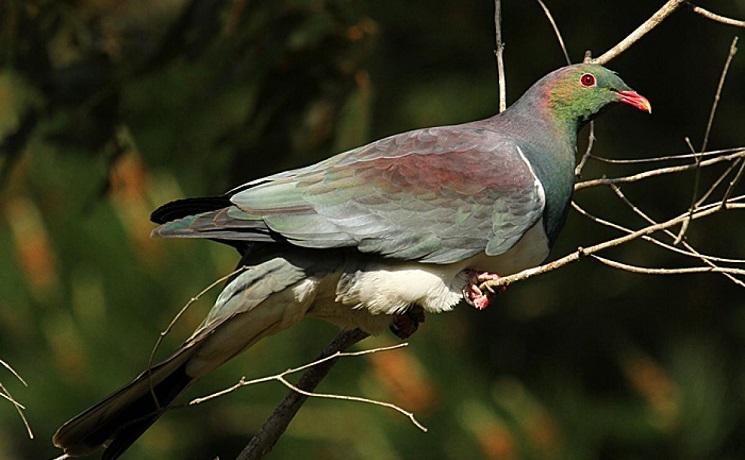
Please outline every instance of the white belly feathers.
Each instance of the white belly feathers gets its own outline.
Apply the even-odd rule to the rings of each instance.
[[[374,314],[399,314],[411,305],[416,304],[428,312],[435,313],[451,310],[462,298],[462,290],[466,283],[467,277],[463,270],[470,269],[494,273],[505,276],[539,264],[548,256],[548,240],[544,231],[542,221],[538,221],[507,253],[490,258],[484,254],[478,255],[458,263],[448,265],[393,262],[378,262],[354,273],[344,274],[338,286],[335,298],[336,302],[359,309],[364,309]]]

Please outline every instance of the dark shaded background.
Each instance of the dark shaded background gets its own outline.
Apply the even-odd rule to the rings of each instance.
[[[67,418],[130,379],[144,367],[158,332],[192,295],[232,268],[237,259],[231,250],[209,242],[150,240],[148,214],[156,205],[184,196],[219,193],[246,180],[314,161],[383,136],[422,126],[462,122],[492,114],[497,106],[491,1],[205,0],[4,1],[0,5],[0,354],[30,382],[25,389],[0,367],[0,380],[25,406],[37,439],[28,441],[11,405],[0,400],[0,459],[52,458],[50,435]],[[588,260],[511,287],[487,312],[461,306],[453,313],[429,318],[408,349],[340,362],[320,389],[389,400],[414,411],[431,431],[422,434],[404,417],[382,408],[327,400],[310,400],[272,453],[272,458],[343,459],[745,458],[745,303],[742,290],[716,275],[659,278],[615,271]],[[685,151],[684,136],[700,145],[714,90],[735,29],[712,23],[683,9],[610,65],[654,104],[652,117],[626,108],[613,109],[596,124],[597,154],[624,159]],[[232,459],[286,391],[275,383],[250,388],[199,407],[168,412],[124,457],[133,459]],[[536,2],[505,0],[503,9],[509,101],[513,101],[532,81],[564,63],[550,28]],[[549,2],[575,61],[589,48],[599,55],[648,17],[663,1],[554,1]],[[309,360],[336,334],[331,326],[310,321],[261,343],[191,389],[188,396],[204,395],[247,377],[266,375]],[[711,148],[745,145],[745,55],[734,60],[712,134]],[[676,215],[690,203],[692,174],[627,186],[624,190],[654,217]],[[742,212],[692,224],[689,241],[709,253],[745,258]],[[573,213],[552,256],[616,235]],[[647,266],[683,266],[692,264],[640,242],[608,252],[612,257]],[[635,227],[641,224],[606,190],[582,191],[576,199],[599,214]],[[218,291],[213,291],[179,322],[163,348],[174,347],[196,326]],[[745,0],[701,2],[721,14],[745,18]],[[586,176],[615,175],[633,170],[590,162]],[[365,347],[394,343],[392,335],[365,341]]]

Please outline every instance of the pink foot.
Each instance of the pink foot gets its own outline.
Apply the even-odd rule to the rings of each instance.
[[[499,275],[487,272],[480,272],[473,270],[467,270],[468,280],[466,285],[463,290],[463,294],[465,301],[480,311],[481,310],[486,309],[490,304],[489,292],[494,295],[495,291],[491,287],[487,286],[489,293],[485,293],[479,288],[480,284],[486,281],[497,280],[501,278]]]

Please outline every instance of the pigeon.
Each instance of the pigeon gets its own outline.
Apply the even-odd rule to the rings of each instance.
[[[481,283],[543,263],[565,222],[573,191],[578,130],[609,104],[618,102],[652,113],[649,101],[626,85],[615,73],[597,64],[578,64],[559,68],[537,81],[506,111],[485,119],[461,124],[419,129],[387,137],[307,166],[247,182],[218,197],[182,199],[162,206],[152,213],[156,237],[210,239],[237,247],[246,268],[225,286],[202,324],[169,358],[153,366],[127,385],[64,424],[53,436],[53,443],[70,456],[86,455],[104,447],[102,459],[116,459],[163,413],[165,408],[188,386],[262,338],[287,328],[308,316],[323,319],[346,329],[359,328],[373,335],[392,327],[404,336],[410,334],[424,313],[449,312],[462,300],[481,310],[489,305],[490,295],[478,288]]]

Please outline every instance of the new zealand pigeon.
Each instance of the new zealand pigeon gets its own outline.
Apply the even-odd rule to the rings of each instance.
[[[577,130],[608,104],[619,101],[651,113],[649,101],[629,88],[615,73],[599,65],[581,64],[560,68],[537,81],[509,110],[486,119],[457,125],[420,129],[391,136],[337,155],[316,164],[248,182],[218,197],[185,199],[166,204],[152,214],[156,236],[212,239],[238,247],[248,268],[227,285],[200,327],[174,354],[99,403],[64,424],[54,435],[53,442],[71,456],[85,455],[105,446],[104,459],[115,459],[143,433],[183,389],[263,337],[290,326],[306,316],[322,318],[345,328],[358,327],[373,334],[385,329],[415,307],[429,313],[449,311],[462,299],[481,309],[490,301],[477,287],[481,280],[512,273],[544,262],[564,222],[573,191]]]

